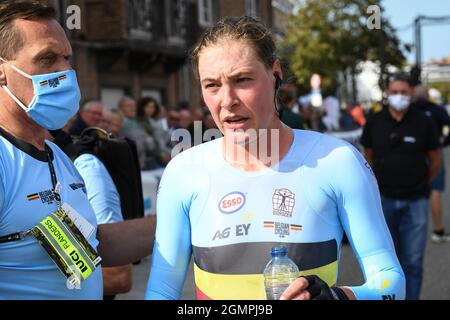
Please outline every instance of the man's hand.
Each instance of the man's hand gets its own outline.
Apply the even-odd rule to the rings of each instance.
[[[309,275],[311,276],[300,277],[293,282],[284,292],[279,300],[349,300],[349,293],[350,289],[346,288],[342,289],[343,288],[334,287],[330,288],[324,281],[317,276],[313,275]],[[351,293],[350,297],[354,299],[354,295]]]
[[[152,252],[155,237],[156,223],[156,216],[151,215],[142,218],[127,220],[122,222],[107,224],[100,224],[98,227],[97,239],[99,239],[98,252],[102,258],[102,267],[114,267],[129,264],[139,260],[151,254]]]

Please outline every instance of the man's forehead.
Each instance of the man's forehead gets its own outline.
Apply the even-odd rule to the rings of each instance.
[[[103,109],[103,105],[100,103],[96,103],[92,104],[89,108],[89,110],[94,110],[96,111],[101,110]]]
[[[391,89],[396,88],[396,89],[400,88],[405,89],[403,88],[409,89],[411,89],[410,88],[409,84],[405,81],[401,80],[394,80],[389,83],[389,85],[388,89]]]
[[[20,32],[24,45],[22,49],[27,48],[35,55],[42,53],[46,51],[53,52],[57,54],[68,55],[72,55],[72,49],[63,29],[56,20],[52,19],[26,20],[22,19],[18,19],[14,21],[16,29]]]

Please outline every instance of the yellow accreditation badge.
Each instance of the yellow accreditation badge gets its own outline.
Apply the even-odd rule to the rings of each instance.
[[[58,210],[46,217],[36,226],[32,229],[31,233],[66,277],[72,286],[78,286],[92,274],[100,263],[101,258],[93,247],[91,246],[67,213],[63,208],[59,208]]]

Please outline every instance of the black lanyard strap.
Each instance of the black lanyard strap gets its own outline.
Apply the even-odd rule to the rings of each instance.
[[[14,233],[5,236],[1,236],[0,239],[0,243],[4,243],[22,240],[24,240],[27,235],[31,233],[31,229],[26,231]]]
[[[57,179],[56,173],[52,162],[52,158],[51,156],[52,152],[50,148],[46,145],[44,146],[46,146],[48,162],[49,169],[51,177],[52,187],[53,185],[53,194],[55,198],[56,203],[59,209],[61,206],[61,198],[59,192],[59,190],[56,190],[57,184],[58,184]]]

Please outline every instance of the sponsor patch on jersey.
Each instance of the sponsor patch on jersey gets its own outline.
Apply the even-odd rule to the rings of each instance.
[[[27,195],[27,200],[30,201],[36,200],[39,199],[39,195],[38,193],[34,193],[34,194]]]
[[[275,222],[275,235],[277,235],[281,238],[283,238],[290,235],[290,225],[287,223]]]
[[[223,197],[222,198],[219,202],[218,206],[220,211],[225,214],[231,214],[236,212],[240,210],[245,204],[246,199],[244,194],[240,192],[235,191],[230,193],[229,193]]]
[[[29,201],[33,201],[39,199],[40,199],[42,203],[51,204],[55,201],[55,196],[53,190],[47,190],[36,193],[27,195],[27,200]]]
[[[270,221],[264,221],[263,226],[264,224],[264,228],[270,228],[274,229],[275,236],[276,235],[277,235],[281,238],[283,238],[290,235],[290,231],[302,231],[302,225],[291,224],[287,223],[278,222]]]
[[[272,198],[273,210],[273,214],[276,215],[286,217],[292,217],[293,210],[295,205],[295,194],[287,189],[284,188],[275,190]]]
[[[272,221],[265,221],[264,223],[264,227],[267,228],[274,228],[274,222]]]
[[[222,229],[217,230],[214,234],[213,238],[211,239],[214,241],[218,239],[226,239],[230,237],[230,235],[233,237],[239,237],[246,236],[249,234],[249,230],[251,226],[250,222],[249,224],[240,224],[233,227],[229,227]]]

